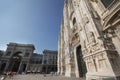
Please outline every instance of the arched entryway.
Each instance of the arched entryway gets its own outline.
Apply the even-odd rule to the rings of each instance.
[[[6,65],[6,63],[2,63],[0,70],[1,74],[4,70]]]
[[[15,52],[17,53],[13,54],[10,60],[9,68],[11,70],[9,71],[18,72],[21,61],[22,54],[21,56],[22,52]]]
[[[22,72],[25,72],[26,68],[26,64],[23,64],[23,68]]]
[[[81,48],[81,45],[80,45],[76,47],[76,55],[78,67],[79,76],[81,77],[85,77],[87,71],[85,61],[83,60],[83,56]]]

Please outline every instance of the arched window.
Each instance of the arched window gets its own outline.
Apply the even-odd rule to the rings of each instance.
[[[114,1],[116,0],[101,0],[101,1],[105,7],[105,8],[109,7],[110,4]]]
[[[73,18],[73,24],[74,26],[76,22],[76,18]]]

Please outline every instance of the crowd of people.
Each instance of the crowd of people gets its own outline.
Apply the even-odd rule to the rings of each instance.
[[[5,74],[4,72],[2,76],[1,74],[1,80],[5,80],[7,78],[11,78],[9,79],[13,80],[13,78],[16,73],[14,72],[5,72]]]

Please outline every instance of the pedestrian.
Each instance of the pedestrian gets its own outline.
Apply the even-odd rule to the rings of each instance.
[[[10,74],[10,78],[13,80],[14,74],[14,72],[11,72]]]
[[[5,75],[2,75],[1,80],[5,80]]]
[[[45,71],[44,73],[43,71],[43,76],[46,77]]]
[[[6,72],[6,77],[9,77],[9,72]]]
[[[8,75],[10,79],[11,77],[11,72],[9,70]]]

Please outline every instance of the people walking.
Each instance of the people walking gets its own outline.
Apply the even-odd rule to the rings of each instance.
[[[14,72],[11,72],[10,74],[10,78],[13,80],[14,74]]]
[[[7,75],[2,75],[1,80],[5,80],[6,76]]]

